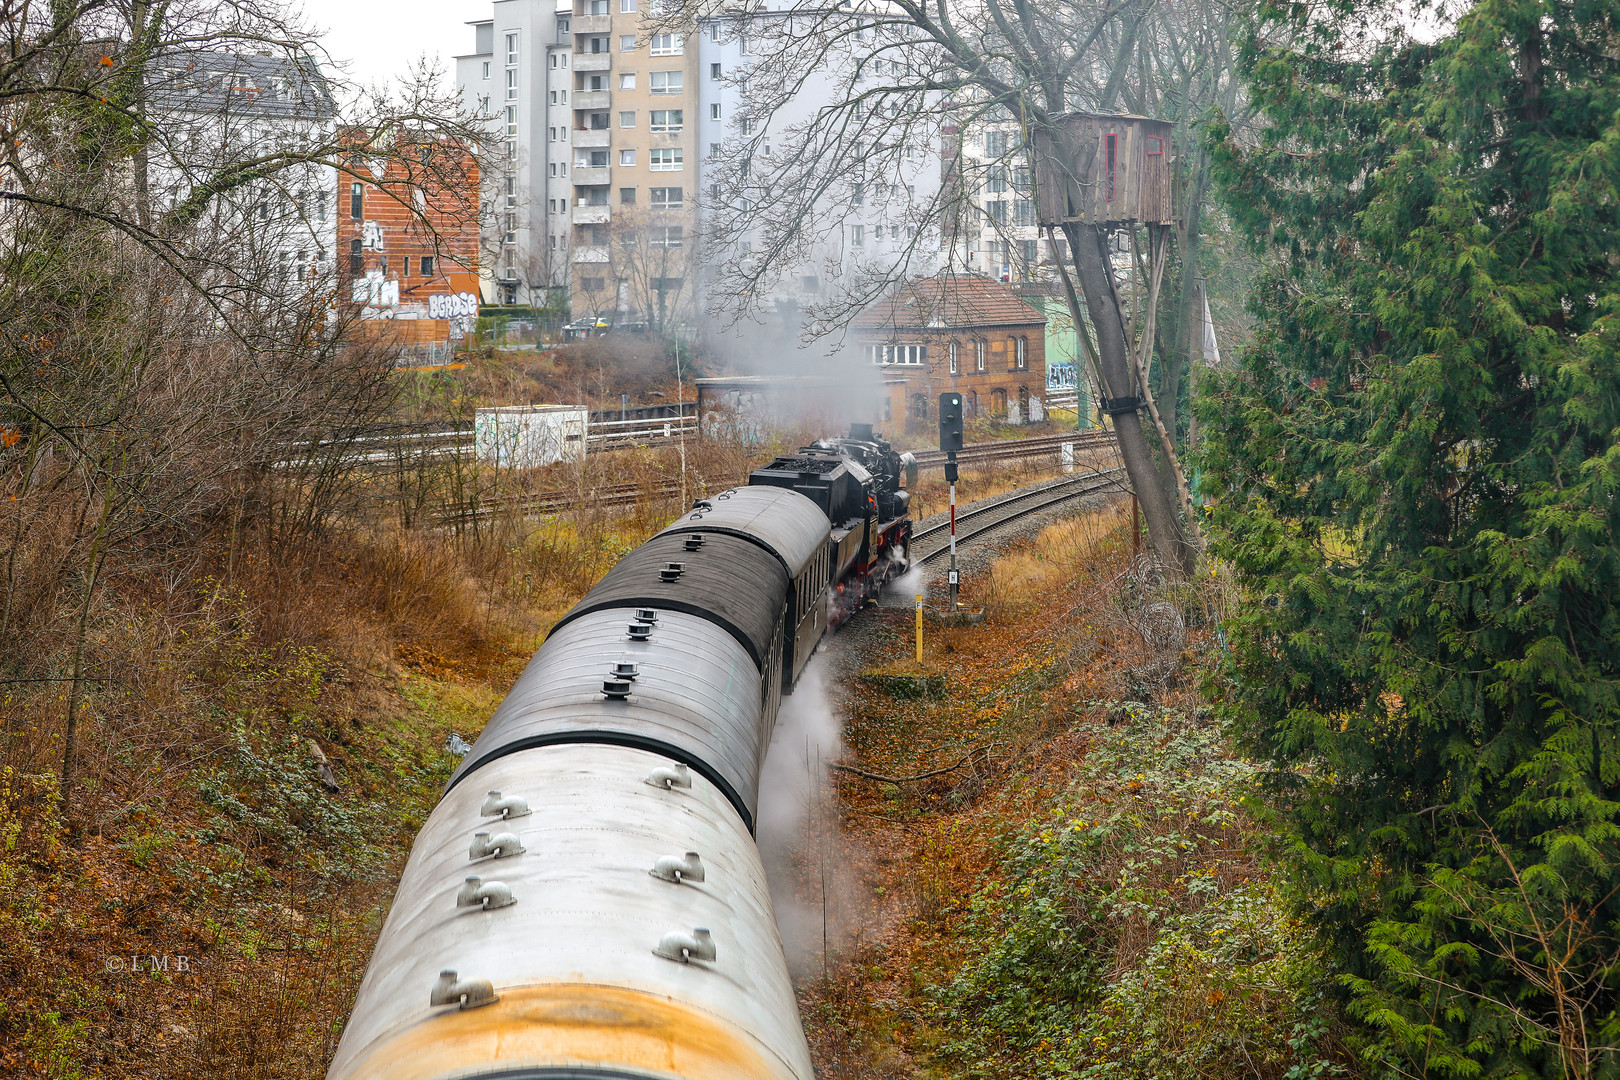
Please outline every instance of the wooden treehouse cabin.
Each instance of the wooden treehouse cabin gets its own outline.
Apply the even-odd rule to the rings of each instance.
[[[1036,130],[1033,134],[1038,222],[1044,226],[1078,221],[1104,225],[1173,225],[1173,159],[1170,122],[1131,115],[1109,115],[1074,112],[1057,117],[1051,130]]]

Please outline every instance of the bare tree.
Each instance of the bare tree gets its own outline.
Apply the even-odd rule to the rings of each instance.
[[[361,97],[346,114],[312,59],[313,42],[274,4],[243,0],[70,0],[49,5],[0,0],[0,394],[0,528],[17,539],[8,552],[0,629],[0,679],[67,684],[59,789],[71,808],[81,715],[94,664],[92,627],[105,583],[114,573],[135,574],[195,543],[194,531],[249,517],[276,536],[319,528],[343,479],[329,466],[346,440],[389,407],[386,357],[351,340],[353,318],[328,228],[336,225],[337,176],[374,178],[377,160],[400,160],[416,179],[389,193],[430,227],[419,193],[428,183],[456,185],[454,156],[432,157],[402,131],[471,141],[478,133],[421,77],[392,96]],[[290,444],[323,448],[324,462],[283,469]]]
[[[969,244],[987,222],[1012,228],[1032,182],[1034,150],[1068,112],[1154,111],[1177,123],[1183,155],[1194,165],[1182,199],[1185,222],[1177,239],[1177,312],[1197,274],[1198,213],[1207,191],[1207,168],[1197,147],[1196,123],[1210,106],[1233,104],[1227,8],[1209,0],[1063,0],[1035,5],[1022,0],[911,0],[845,5],[802,0],[718,18],[671,17],[671,21],[741,44],[744,61],[725,75],[740,102],[712,170],[717,182],[700,207],[711,268],[705,300],[716,313],[735,320],[774,296],[784,278],[804,266],[821,267],[822,296],[805,307],[809,334],[835,332],[898,280],[919,273],[974,270]],[[1160,376],[1167,431],[1159,455],[1170,466],[1162,477],[1136,411],[1114,417],[1120,449],[1149,525],[1155,555],[1170,572],[1190,572],[1196,555],[1176,508],[1175,399],[1189,346],[1186,315],[1176,319],[1179,348],[1160,352],[1153,333],[1135,343],[1145,321],[1120,302],[1121,281],[1131,276],[1129,231],[1081,222],[1062,225],[1063,243],[1050,234],[1045,257],[1068,271],[1073,319],[1105,394],[1123,401],[1135,396],[1139,382],[1135,354],[1177,370]],[[1091,148],[1060,146],[1063,170],[1086,174]],[[986,130],[1009,133],[985,153],[962,151]],[[875,221],[883,243],[874,245],[867,217]],[[980,197],[1010,188],[1013,199]]]

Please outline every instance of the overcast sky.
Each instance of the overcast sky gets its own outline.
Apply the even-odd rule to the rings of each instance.
[[[473,34],[466,21],[491,16],[491,0],[300,0],[310,25],[325,32],[325,45],[333,60],[346,63],[349,77],[365,83],[385,82],[404,73],[413,60],[425,54],[453,75],[452,56],[473,52]]]

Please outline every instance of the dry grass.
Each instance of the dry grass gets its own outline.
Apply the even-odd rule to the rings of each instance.
[[[1153,661],[1157,650],[1120,615],[1119,597],[1131,567],[1128,503],[1066,518],[1001,558],[979,587],[990,616],[983,626],[935,629],[925,636],[927,669],[948,673],[951,697],[942,702],[900,701],[862,686],[847,694],[846,760],[883,776],[910,777],[961,761],[960,767],[915,783],[888,784],[844,773],[836,782],[836,803],[852,881],[832,898],[851,929],[832,961],[829,980],[807,980],[800,992],[820,1076],[847,1080],[935,1075],[940,1065],[930,1050],[940,1035],[925,1022],[928,983],[946,977],[981,946],[959,933],[969,898],[991,878],[1014,837],[1067,789],[1089,746],[1088,729],[1111,722],[1105,710],[1087,705],[1129,697],[1137,669]],[[910,653],[910,614],[879,610],[864,617],[886,623],[879,635],[893,654]],[[1161,684],[1161,703],[1191,710],[1197,691],[1184,675]],[[1118,964],[1129,965],[1144,942],[1126,928],[1119,935]],[[1244,871],[1233,864],[1220,872],[1236,880]]]

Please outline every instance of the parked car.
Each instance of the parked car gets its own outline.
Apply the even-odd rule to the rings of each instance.
[[[566,324],[562,329],[564,341],[570,341],[582,338],[602,335],[612,330],[612,324],[602,318],[582,318]]]

